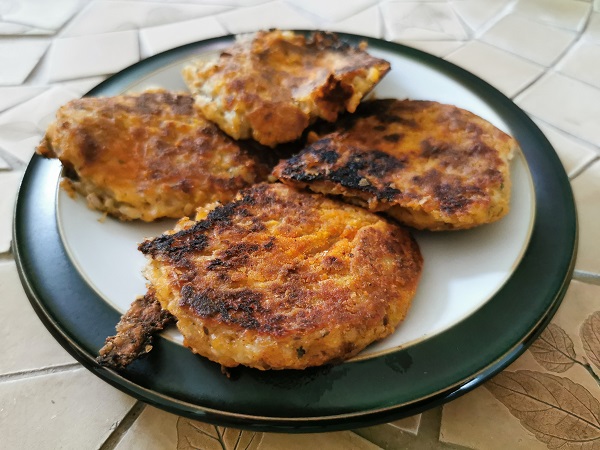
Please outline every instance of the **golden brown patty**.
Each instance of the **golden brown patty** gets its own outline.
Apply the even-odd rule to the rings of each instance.
[[[341,360],[353,356],[370,343],[389,335],[405,316],[422,270],[422,259],[417,244],[405,229],[361,208],[283,185],[262,183],[243,191],[233,202],[213,209],[199,209],[196,221],[183,219],[174,230],[140,245],[140,250],[150,259],[145,274],[163,307],[175,316],[185,344],[194,351],[226,367],[233,367],[240,364],[261,369],[299,369]]]
[[[337,123],[319,130],[311,145],[292,158],[282,161],[274,170],[273,175],[285,183],[327,194],[342,195],[346,200],[364,206],[373,211],[384,211],[401,222],[419,229],[443,230],[450,229],[464,229],[495,221],[504,216],[509,210],[510,188],[509,161],[518,145],[514,139],[478,116],[457,107],[428,101],[391,100],[364,101],[353,115],[346,115]]]
[[[347,110],[353,112],[364,95],[368,93],[391,68],[388,62],[371,56],[361,49],[352,47],[342,42],[333,34],[318,32],[307,39],[304,35],[279,31],[261,31],[251,37],[245,36],[221,54],[217,60],[200,60],[184,68],[183,75],[199,106],[206,117],[235,139],[253,138],[264,145],[272,146],[297,139],[312,121],[318,117],[330,121],[335,121],[339,113]]]
[[[145,93],[104,98],[84,98],[72,101],[59,109],[55,122],[50,125],[38,150],[44,157],[58,157],[66,168],[67,185],[85,197],[91,207],[125,220],[139,219],[150,221],[162,217],[180,218],[193,213],[197,206],[210,202],[231,200],[239,190],[265,178],[269,170],[239,144],[220,131],[215,125],[207,121],[195,107],[191,95],[161,91],[150,91]]]

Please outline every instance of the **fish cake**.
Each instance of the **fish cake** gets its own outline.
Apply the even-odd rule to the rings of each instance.
[[[382,99],[361,103],[355,114],[347,115],[331,126],[327,124],[309,135],[310,144],[298,154],[279,163],[273,171],[273,176],[285,183],[299,187],[307,187],[316,192],[342,196],[345,200],[365,207],[372,211],[383,211],[403,223],[417,229],[446,230],[466,229],[496,221],[508,213],[511,186],[509,161],[518,147],[516,140],[483,119],[464,109],[431,101]]]
[[[193,213],[197,206],[216,201],[229,202],[239,190],[265,179],[269,171],[256,152],[252,152],[223,133],[197,110],[190,95],[157,90],[135,94],[101,98],[91,97],[71,101],[58,110],[55,121],[50,125],[37,151],[45,157],[58,158],[65,168],[63,186],[82,195],[90,207],[124,220],[152,221],[161,217],[180,218]]]
[[[391,68],[387,61],[373,57],[363,49],[350,46],[331,33],[316,32],[309,38],[292,31],[260,31],[252,36],[242,36],[229,48],[220,54],[217,60],[201,59],[185,67],[183,71],[183,76],[198,105],[206,117],[235,139],[245,139],[252,138],[264,145],[273,146],[299,138],[304,130],[317,118],[335,122],[339,113],[346,111],[353,112],[361,100],[383,77]]]
[[[260,369],[298,369],[341,361],[355,355],[369,344],[390,334],[404,318],[417,288],[423,262],[417,243],[405,228],[362,208],[278,183],[262,183],[241,192],[233,202],[213,208],[199,208],[196,220],[182,219],[174,229],[154,239],[143,242],[139,247],[149,260],[145,275],[163,308],[175,316],[186,346],[195,352],[226,367],[243,365]]]

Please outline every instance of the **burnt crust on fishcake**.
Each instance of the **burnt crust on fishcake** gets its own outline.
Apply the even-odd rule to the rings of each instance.
[[[390,334],[405,316],[415,292],[422,269],[422,259],[417,243],[405,228],[361,208],[277,183],[262,183],[243,191],[233,202],[210,209],[199,209],[196,220],[182,219],[174,230],[140,244],[139,248],[150,260],[144,273],[163,308],[175,315],[186,346],[225,367],[244,365],[260,369],[298,369],[341,361],[356,354],[369,344]]]
[[[140,219],[150,221],[163,217],[179,218],[191,214],[197,206],[216,201],[228,202],[239,190],[265,179],[269,169],[262,152],[232,139],[203,117],[189,94],[152,90],[143,93],[100,98],[90,97],[72,101],[59,109],[55,120],[49,127],[37,151],[46,158],[59,158],[65,169],[64,186],[86,197],[89,206],[124,220]]]
[[[285,183],[327,194],[340,195],[347,201],[361,205],[373,211],[383,211],[400,221],[415,228],[435,230],[464,229],[495,221],[504,216],[509,210],[510,188],[509,161],[518,145],[514,139],[481,118],[463,109],[430,101],[384,99],[362,102],[355,114],[343,116],[336,124],[320,124],[310,133],[308,146],[296,155],[280,162],[272,175]]]
[[[334,122],[343,111],[353,112],[360,101],[383,77],[391,68],[387,61],[373,57],[364,50],[366,44],[356,48],[344,42],[333,33],[317,32],[308,37],[289,31],[259,31],[250,37],[242,36],[215,61],[202,59],[184,67],[183,76],[203,113],[229,135],[236,139],[252,138],[265,145],[272,146],[299,138],[304,130],[317,118]]]
[[[170,313],[163,309],[155,297],[154,293],[151,289],[143,296],[138,297],[131,305],[129,309],[121,318],[116,327],[116,335],[108,337],[104,345],[99,351],[99,355],[96,359],[99,364],[118,370],[123,369],[135,360],[151,351],[154,335],[175,321],[174,317]]]

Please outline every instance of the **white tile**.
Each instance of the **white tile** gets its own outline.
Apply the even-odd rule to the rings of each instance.
[[[189,43],[228,34],[226,29],[213,17],[202,18],[184,21],[140,30],[140,40],[143,53],[141,57],[146,57],[152,55]]]
[[[15,86],[13,87],[0,87],[0,112],[23,102],[39,94],[48,88],[45,86]]]
[[[515,14],[509,14],[499,21],[481,36],[481,40],[545,66],[550,66],[576,38],[576,33],[543,24]]]
[[[353,15],[357,14],[377,2],[377,0],[331,0],[327,1],[319,0],[286,0],[288,3],[313,15],[324,21],[329,21],[333,22],[340,21]]]
[[[579,245],[575,269],[599,275],[600,271],[600,209],[598,206],[598,196],[600,192],[600,161],[598,161],[584,171],[572,181],[572,185],[577,206],[579,231]]]
[[[20,161],[24,163],[28,163],[33,155],[42,138],[42,134],[36,134],[24,139],[7,142],[2,142],[2,149],[10,154],[16,158]]]
[[[49,30],[32,27],[25,25],[7,22],[0,21],[0,35],[51,35],[55,33],[55,30]]]
[[[411,47],[415,48],[439,57],[443,57],[454,51],[464,45],[465,45],[465,41],[446,40],[439,41],[429,40],[420,40],[400,39],[395,42]]]
[[[12,7],[2,15],[3,20],[32,26],[47,29],[57,30],[81,7],[82,1],[78,0],[56,0],[50,1],[28,0],[20,0],[16,1],[12,1]]]
[[[570,0],[519,0],[514,7],[514,12],[528,17],[534,20],[565,29],[580,31],[583,27],[591,10],[591,4],[582,1]]]
[[[70,90],[55,86],[35,97],[5,112],[0,115],[0,148],[9,153],[23,162],[28,162],[36,146],[49,123],[54,119],[56,111],[59,107],[78,96]]]
[[[12,226],[13,210],[19,185],[23,174],[19,171],[4,171],[0,173],[0,203],[0,253],[9,252],[12,238]],[[2,290],[3,281],[0,276],[0,290]],[[10,297],[2,296],[0,301],[4,300]],[[0,367],[6,363],[0,362]],[[3,359],[5,356],[6,350],[3,353]],[[0,331],[0,333],[5,333],[5,331]],[[10,349],[9,346],[4,349]]]
[[[332,31],[349,33],[363,36],[379,38],[383,38],[383,30],[381,16],[377,6],[373,6],[359,13],[341,21],[327,24],[327,29]]]
[[[77,97],[75,93],[65,88],[54,86],[33,98],[0,114],[0,142],[4,142],[8,136],[14,136],[16,140],[22,139],[31,135],[21,134],[22,131],[33,132],[44,132],[47,126],[53,119],[58,108],[69,101]],[[15,133],[10,133],[11,128]]]
[[[0,433],[3,437],[3,448],[10,449],[98,449],[135,403],[132,398],[122,393],[84,369],[75,369],[70,371],[54,373],[0,383]]]
[[[104,76],[90,77],[79,79],[70,80],[58,83],[57,85],[65,88],[75,93],[79,96],[82,96],[88,92],[107,78],[107,75],[102,75]]]
[[[380,6],[382,12],[387,40],[402,40],[463,40],[467,38],[467,33],[451,6],[445,3],[396,2],[384,3]]]
[[[3,170],[7,170],[11,168],[10,164],[1,156],[0,157],[0,170],[5,171]]]
[[[468,25],[471,30],[476,31],[480,29],[485,24],[500,13],[506,6],[508,2],[495,0],[461,0],[452,2],[452,7],[461,19]]]
[[[109,74],[116,72],[134,63],[139,60],[138,37],[136,31],[124,31],[119,32],[55,39],[48,55],[50,62],[49,77],[51,81],[58,81],[93,76]]]
[[[471,41],[444,58],[449,61],[460,66],[478,76],[492,85],[509,97],[513,96],[529,84],[544,72],[544,68],[529,61],[497,48],[478,41]]]
[[[600,88],[600,44],[595,44],[584,40],[576,43],[559,63],[556,67],[560,72],[590,84],[596,87]]]
[[[229,12],[222,13],[217,16],[218,20],[224,25],[229,32],[235,34],[273,28],[286,29],[313,29],[318,28],[318,21],[308,14],[303,14],[289,5],[280,1],[276,1],[246,8],[242,8]]]
[[[529,113],[570,134],[586,141],[596,146],[600,146],[600,127],[598,127],[598,119],[600,115],[600,90],[584,83],[558,73],[551,73],[543,77],[515,99],[516,103]]]
[[[568,175],[572,176],[577,173],[599,155],[600,150],[594,150],[594,148],[584,142],[557,129],[539,120],[535,120],[535,122],[548,139],[556,151]]]
[[[0,262],[0,337],[4,346],[3,356],[0,362],[0,375],[29,371],[69,364],[77,362],[62,348],[45,327],[34,311],[22,287],[14,261]],[[0,185],[5,174],[0,173]],[[17,317],[19,322],[14,322]]]
[[[44,54],[49,44],[48,40],[42,39],[27,39],[9,38],[0,41],[0,85],[16,85],[20,84],[25,80]]]
[[[215,4],[211,5],[181,4],[168,4],[153,2],[137,1],[102,1],[91,3],[69,24],[61,35],[63,37],[76,36],[130,30],[147,27],[157,26],[211,15],[231,9],[227,6]]]
[[[591,14],[590,19],[586,27],[583,37],[587,40],[595,43],[600,44],[600,10],[599,12],[595,12]]]

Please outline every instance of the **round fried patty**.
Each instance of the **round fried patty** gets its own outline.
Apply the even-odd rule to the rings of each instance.
[[[124,220],[140,219],[150,221],[163,217],[179,218],[193,213],[196,207],[215,201],[231,201],[239,190],[266,178],[268,167],[257,154],[232,139],[207,120],[194,105],[194,101],[190,95],[157,90],[142,93],[100,98],[90,97],[75,100],[61,107],[37,151],[44,156],[58,158],[65,167],[66,180],[63,186],[72,189],[86,198],[89,206]]]
[[[511,186],[509,161],[518,147],[515,139],[469,111],[450,105],[429,101],[383,99],[361,103],[355,114],[345,116],[334,124],[323,125],[313,137],[313,143],[295,156],[280,163],[274,170],[274,175],[285,183],[327,194],[340,195],[347,200],[375,211],[384,211],[401,222],[416,228],[433,230],[464,229],[496,221],[508,213]]]
[[[406,229],[361,208],[280,184],[262,183],[241,192],[233,202],[210,209],[199,209],[196,220],[182,219],[174,230],[141,244],[139,248],[150,259],[145,274],[163,308],[175,316],[185,344],[195,352],[227,367],[244,365],[260,369],[298,369],[343,360],[356,354],[372,342],[389,335],[404,318],[414,295],[422,269],[422,258],[417,244]]]

